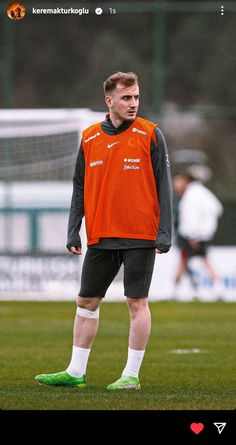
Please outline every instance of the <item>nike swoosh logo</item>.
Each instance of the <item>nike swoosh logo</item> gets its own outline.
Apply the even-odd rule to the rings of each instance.
[[[107,147],[110,148],[114,145],[119,143],[121,141],[116,141],[118,142],[115,142],[111,144],[107,144]]]

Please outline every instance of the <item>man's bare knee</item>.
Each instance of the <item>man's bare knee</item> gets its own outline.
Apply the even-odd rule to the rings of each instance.
[[[99,307],[101,302],[101,298],[99,297],[91,297],[93,298],[88,297],[84,297],[78,296],[77,301],[77,306],[83,309],[94,311]]]
[[[148,308],[148,299],[143,297],[144,298],[135,298],[127,297],[127,302],[129,310],[131,316],[134,316],[141,312],[142,312]]]

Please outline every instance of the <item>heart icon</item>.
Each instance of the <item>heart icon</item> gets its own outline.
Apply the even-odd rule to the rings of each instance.
[[[204,427],[203,423],[193,423],[190,425],[190,429],[196,434],[199,434],[204,428]]]

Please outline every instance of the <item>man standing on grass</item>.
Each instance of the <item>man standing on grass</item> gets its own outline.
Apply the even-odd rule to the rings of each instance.
[[[131,72],[125,73],[119,72],[110,76],[104,83],[105,101],[109,111],[104,122],[90,126],[84,131],[77,159],[73,183],[73,193],[69,218],[67,247],[72,254],[81,255],[81,243],[79,234],[83,216],[85,215],[88,248],[84,260],[74,328],[74,337],[71,361],[66,371],[53,374],[42,374],[35,377],[36,381],[43,384],[82,387],[86,386],[86,368],[92,344],[97,332],[99,320],[99,306],[108,288],[114,279],[123,263],[124,267],[124,288],[130,315],[130,325],[128,355],[127,362],[119,379],[106,388],[110,391],[117,390],[140,389],[139,372],[147,344],[151,328],[151,320],[147,297],[152,277],[156,253],[161,254],[169,251],[171,243],[172,213],[172,193],[170,167],[165,140],[157,125],[145,119],[136,117],[139,104],[139,89],[137,75]]]

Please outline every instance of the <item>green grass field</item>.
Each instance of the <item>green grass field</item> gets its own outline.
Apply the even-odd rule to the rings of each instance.
[[[225,410],[234,409],[236,405],[235,341],[236,337],[236,304],[220,302],[211,303],[191,302],[187,303],[169,302],[150,303],[152,315],[152,332],[140,374],[142,391],[122,393],[107,393],[106,386],[119,377],[126,361],[129,323],[126,303],[102,303],[100,328],[91,353],[87,373],[88,387],[83,390],[38,386],[34,380],[34,376],[39,373],[60,371],[65,369],[70,359],[72,335],[72,326],[75,313],[75,304],[70,302],[1,302],[1,334],[2,344],[0,408],[8,410],[182,410]],[[201,353],[171,353],[172,349],[200,349]]]

